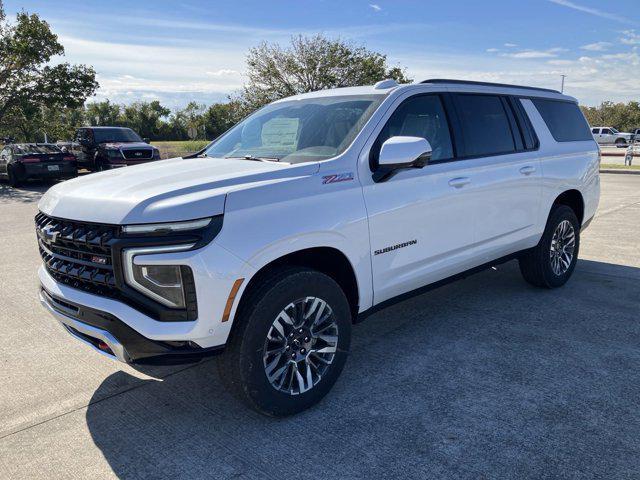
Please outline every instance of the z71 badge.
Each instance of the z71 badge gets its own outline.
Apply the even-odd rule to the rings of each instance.
[[[346,173],[335,174],[327,175],[322,177],[322,184],[329,184],[343,182],[347,181],[351,181],[355,178],[353,172],[348,172]]]

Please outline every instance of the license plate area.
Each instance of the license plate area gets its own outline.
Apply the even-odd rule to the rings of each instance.
[[[48,171],[59,171],[60,169],[59,165],[48,165],[47,168]]]

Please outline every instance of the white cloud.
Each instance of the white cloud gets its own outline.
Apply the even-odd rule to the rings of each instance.
[[[640,34],[637,34],[635,30],[626,30],[622,32],[624,36],[620,38],[620,42],[623,44],[628,45],[640,45]]]
[[[486,48],[486,52],[492,53],[499,52],[499,49],[495,48],[488,48],[487,50]]]
[[[238,75],[239,73],[238,71],[231,69],[223,69],[225,68],[214,71],[206,71],[205,73],[210,76],[216,77],[220,77]]]
[[[573,65],[575,62],[571,60],[562,60],[557,59],[553,60],[548,60],[546,63],[550,65],[558,66],[562,66]]]
[[[378,4],[369,4],[369,7],[373,9],[374,11],[378,12],[382,10],[382,6],[381,8]]]
[[[504,43],[504,46],[509,48],[513,48],[518,46],[517,44],[513,43]]]
[[[537,50],[529,49],[523,50],[513,53],[503,53],[502,56],[505,57],[520,59],[531,59],[550,58],[557,57],[559,52],[563,52],[568,50],[562,48],[557,47],[545,50]]]
[[[605,51],[609,49],[612,45],[612,43],[604,41],[599,41],[601,42],[597,42],[581,46],[580,48],[584,50],[591,51]]]
[[[622,15],[606,12],[590,7],[578,4],[568,0],[547,0],[553,3],[559,5],[566,7],[585,13],[603,18],[631,25],[638,25],[640,23]],[[609,7],[614,8],[614,4],[610,4]]]

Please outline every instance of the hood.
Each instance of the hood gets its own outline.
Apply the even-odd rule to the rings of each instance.
[[[312,175],[318,171],[318,163],[294,165],[233,159],[205,158],[176,158],[82,176],[56,185],[49,189],[39,202],[39,209],[47,215],[72,220],[112,224],[152,223],[187,220],[223,214],[226,194],[231,191],[269,183],[277,183],[298,177]]]
[[[109,149],[126,149],[155,148],[151,145],[144,142],[106,142],[99,145]]]

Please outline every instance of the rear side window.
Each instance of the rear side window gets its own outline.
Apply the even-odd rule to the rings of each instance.
[[[589,127],[577,104],[572,102],[535,98],[532,101],[541,115],[555,140],[559,142],[565,142],[593,140]]]
[[[503,102],[499,96],[487,95],[459,94],[456,98],[456,107],[460,121],[460,125],[463,133],[466,157],[479,156],[484,156],[514,152],[516,149],[510,121]]]

